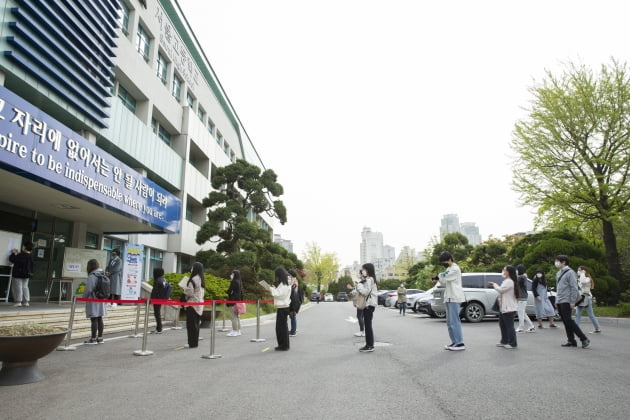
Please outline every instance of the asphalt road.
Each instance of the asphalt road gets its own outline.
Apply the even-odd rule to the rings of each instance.
[[[167,418],[188,419],[213,418],[230,419],[424,419],[529,419],[545,417],[620,419],[627,418],[630,411],[628,358],[630,354],[630,329],[626,326],[602,324],[603,334],[591,334],[592,344],[588,349],[559,347],[566,339],[563,327],[518,335],[519,349],[510,350],[494,347],[499,337],[498,321],[492,320],[473,325],[464,323],[463,329],[467,350],[462,352],[444,351],[443,346],[449,342],[445,322],[410,313],[403,318],[394,310],[379,307],[375,314],[376,352],[358,353],[364,339],[353,337],[359,326],[347,320],[356,313],[351,303],[308,304],[298,316],[298,336],[291,339],[291,351],[275,352],[274,322],[269,318],[261,327],[261,336],[266,342],[249,342],[257,334],[254,326],[244,327],[242,336],[233,338],[217,331],[214,353],[224,357],[206,360],[200,356],[210,353],[210,330],[202,330],[203,341],[197,349],[182,349],[186,339],[186,330],[170,330],[161,335],[149,335],[147,348],[155,353],[149,356],[136,356],[132,353],[142,347],[142,339],[106,337],[105,345],[79,346],[76,351],[55,351],[38,363],[46,378],[38,383],[0,388],[0,405],[3,419],[140,419]],[[582,324],[588,332],[591,324],[586,317]]]

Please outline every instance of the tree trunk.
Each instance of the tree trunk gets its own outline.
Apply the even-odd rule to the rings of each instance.
[[[621,273],[621,268],[617,246],[616,236],[614,230],[613,223],[603,220],[602,221],[603,239],[605,250],[605,255],[607,263],[608,274],[618,280],[620,286],[616,297],[619,298],[620,294],[626,290],[626,286]]]

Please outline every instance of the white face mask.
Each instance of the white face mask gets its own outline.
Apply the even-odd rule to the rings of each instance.
[[[367,272],[366,270],[362,270],[362,275],[366,277],[368,276]]]
[[[554,264],[556,268],[560,268],[561,266],[561,265],[560,261],[558,261],[556,260]]]
[[[536,276],[538,278],[542,278],[542,273],[537,273]]]

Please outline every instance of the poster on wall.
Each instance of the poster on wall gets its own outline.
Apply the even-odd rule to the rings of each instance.
[[[140,298],[144,255],[144,246],[137,244],[126,244],[124,250],[122,289],[121,299],[126,300],[136,300]]]

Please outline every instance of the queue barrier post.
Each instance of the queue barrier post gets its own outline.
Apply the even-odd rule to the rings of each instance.
[[[143,356],[152,355],[154,351],[147,350],[147,346],[148,326],[149,313],[150,299],[146,299],[145,307],[144,328],[143,336],[142,349],[134,351],[133,354],[139,356]],[[138,309],[140,306],[138,304]]]
[[[136,305],[137,310],[136,313],[136,318],[135,329],[134,334],[128,336],[128,338],[137,338],[141,336],[138,333],[139,325],[140,313],[140,309],[141,305],[137,304]]]
[[[215,318],[216,314],[216,302],[214,299],[212,302],[212,320],[211,325],[210,348],[210,354],[202,355],[201,358],[209,359],[213,359],[222,358],[222,356],[214,353],[215,350],[216,326]]]
[[[76,346],[70,345],[71,334],[73,325],[76,305],[76,296],[73,296],[69,321],[68,327],[68,331],[66,335],[65,346],[58,346],[57,349],[59,351],[72,351],[76,350]]]
[[[223,302],[222,319],[222,325],[221,329],[219,329],[220,332],[224,332],[230,330],[225,327],[226,318],[225,315],[227,306],[225,301]]]
[[[172,329],[175,330],[179,330],[183,328],[180,326],[179,325],[179,320],[181,308],[181,306],[176,306],[176,310],[174,322]]]
[[[256,320],[256,338],[249,340],[252,342],[262,342],[266,341],[265,339],[261,338],[260,337],[260,299],[258,299],[256,305],[257,303]]]

